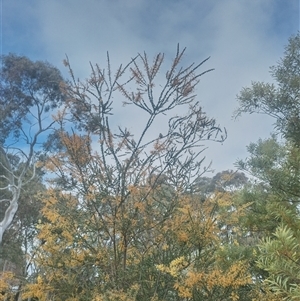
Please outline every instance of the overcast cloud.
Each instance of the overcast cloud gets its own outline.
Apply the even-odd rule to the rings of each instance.
[[[169,60],[173,57],[178,42],[183,47],[187,47],[186,55],[184,59],[186,63],[199,62],[211,55],[210,59],[202,69],[216,68],[203,77],[197,91],[198,97],[208,115],[217,119],[220,124],[228,129],[228,138],[223,145],[208,143],[209,148],[205,153],[208,161],[213,160],[213,168],[217,171],[232,169],[235,160],[247,157],[246,146],[251,142],[255,142],[259,137],[266,138],[272,129],[272,120],[263,116],[243,116],[237,121],[233,121],[231,117],[234,110],[237,106],[236,97],[242,87],[249,86],[252,81],[271,81],[269,67],[277,63],[290,36],[299,30],[299,0],[263,0],[259,1],[247,0],[217,0],[213,1],[193,0],[69,0],[30,1],[15,0],[2,2],[2,53],[13,52],[27,56],[31,59],[47,60],[67,74],[61,62],[67,53],[77,77],[87,77],[89,73],[89,61],[103,65],[108,51],[115,66],[127,62],[139,52],[145,51],[151,56],[159,52],[164,52]]]

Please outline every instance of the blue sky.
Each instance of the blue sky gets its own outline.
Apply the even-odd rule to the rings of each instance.
[[[212,167],[218,171],[232,169],[234,161],[247,157],[246,145],[268,136],[272,128],[272,120],[263,116],[243,116],[236,122],[230,117],[237,106],[236,97],[242,87],[249,86],[252,80],[259,81],[271,81],[269,67],[277,63],[282,55],[289,37],[299,31],[299,0],[216,0],[212,1],[196,0],[50,0],[46,1],[28,0],[2,0],[1,25],[1,50],[3,54],[11,52],[27,56],[33,60],[47,60],[67,74],[62,62],[67,53],[76,75],[83,78],[89,75],[89,62],[105,64],[106,50],[110,52],[111,59],[116,65],[127,62],[139,52],[145,51],[151,56],[159,52],[164,52],[170,61],[175,52],[177,43],[186,48],[185,63],[199,62],[211,55],[210,60],[205,64],[204,69],[215,68],[215,70],[202,78],[197,91],[198,97],[208,115],[217,119],[220,124],[228,129],[228,138],[223,145],[208,143],[209,148],[205,153],[208,161],[213,160]],[[121,120],[126,122],[126,116]]]

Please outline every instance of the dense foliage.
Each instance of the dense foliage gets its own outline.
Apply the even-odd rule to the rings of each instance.
[[[299,173],[300,169],[299,127],[300,75],[300,35],[291,38],[285,52],[285,56],[276,66],[271,68],[271,72],[277,84],[253,83],[251,88],[244,88],[238,97],[240,104],[237,114],[244,112],[250,113],[254,112],[267,114],[275,118],[275,131],[279,139],[274,136],[266,140],[259,140],[257,144],[251,143],[248,149],[250,155],[248,159],[239,163],[240,168],[249,172],[256,177],[257,184],[252,186],[243,197],[246,200],[252,199],[254,203],[253,211],[247,221],[255,231],[252,235],[262,238],[258,246],[259,250],[257,261],[257,266],[266,272],[264,282],[274,294],[283,300],[300,300],[300,288],[299,283],[300,275],[299,262],[300,264],[299,209],[300,195],[299,191],[300,183]],[[260,214],[265,211],[265,215]]]

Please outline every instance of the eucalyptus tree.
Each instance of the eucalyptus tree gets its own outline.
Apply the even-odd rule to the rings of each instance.
[[[61,91],[61,86],[63,79],[58,69],[45,62],[38,61],[34,62],[23,56],[18,56],[14,54],[8,54],[1,57],[2,68],[0,80],[0,177],[0,185],[1,196],[0,203],[2,207],[2,211],[0,225],[0,245],[2,241],[4,232],[10,227],[18,209],[23,187],[36,177],[36,164],[40,148],[40,144],[47,134],[52,129],[54,122],[51,116],[51,111],[61,105],[64,99],[63,93]],[[17,167],[10,161],[16,157],[20,162]]]

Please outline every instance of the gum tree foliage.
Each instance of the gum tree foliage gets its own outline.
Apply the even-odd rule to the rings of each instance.
[[[203,197],[208,196],[217,191],[221,192],[240,189],[245,185],[246,185],[248,180],[246,176],[243,172],[230,170],[226,170],[216,173],[212,178],[205,176],[201,176],[197,177],[193,191],[193,193],[199,193],[205,195]]]
[[[180,66],[186,49],[182,51],[178,48],[170,67],[166,71],[164,54],[159,53],[151,62],[145,52],[139,55],[113,73],[108,55],[106,70],[91,64],[91,76],[83,81],[77,80],[67,59],[64,64],[69,68],[71,79],[64,87],[66,105],[54,116],[59,128],[51,137],[51,143],[46,143],[49,153],[45,168],[57,176],[49,178],[49,193],[45,200],[44,215],[39,238],[43,243],[37,252],[36,262],[40,270],[36,282],[31,285],[24,295],[60,300],[138,300],[183,300],[172,286],[173,281],[170,275],[160,273],[154,264],[167,264],[179,256],[183,243],[169,247],[175,234],[172,230],[172,217],[176,216],[184,196],[189,193],[197,175],[203,172],[202,161],[203,144],[207,140],[223,141],[227,133],[217,125],[215,120],[206,116],[196,98],[195,89],[202,75],[212,70],[199,71],[206,59],[198,65]],[[122,111],[133,116],[143,116],[135,123],[131,124],[128,116],[122,115]],[[127,127],[121,124],[124,119],[129,123]]]
[[[300,37],[299,33],[290,39],[285,51],[284,56],[279,62],[277,66],[271,67],[271,73],[276,83],[272,84],[254,82],[251,88],[244,88],[238,96],[240,106],[236,112],[236,116],[242,113],[263,113],[275,118],[275,133],[271,138],[252,143],[248,147],[249,155],[248,159],[239,162],[240,169],[251,173],[256,178],[256,182],[251,188],[243,192],[242,199],[247,202],[252,201],[253,205],[249,208],[246,223],[253,235],[259,233],[259,237],[263,239],[259,246],[258,267],[262,269],[265,282],[276,297],[282,300],[298,300],[300,296],[300,289],[299,282],[300,276],[299,227],[300,177],[299,179],[300,169],[299,128],[300,122],[299,116],[300,104]],[[275,135],[280,135],[281,141]]]
[[[45,136],[53,126],[54,122],[51,118],[51,111],[59,106],[65,97],[61,92],[60,87],[63,80],[58,69],[45,62],[38,61],[34,63],[25,57],[10,54],[1,56],[2,70],[0,84],[0,162],[1,178],[0,187],[1,195],[0,204],[4,212],[1,216],[0,227],[0,244],[2,241],[4,232],[9,228],[19,207],[19,202],[23,187],[36,177],[36,155],[39,148],[40,139]],[[17,168],[11,161],[12,157],[20,161]]]

